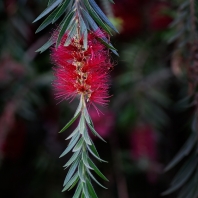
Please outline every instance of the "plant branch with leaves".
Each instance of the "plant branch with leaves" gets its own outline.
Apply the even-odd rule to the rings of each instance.
[[[109,55],[109,50],[116,54],[116,50],[109,41],[109,35],[112,35],[111,30],[117,31],[99,7],[94,0],[57,0],[48,2],[48,7],[35,19],[34,23],[47,15],[48,16],[39,27],[36,32],[39,32],[50,24],[55,24],[62,16],[62,20],[47,43],[36,51],[42,52],[51,47],[51,59],[56,66],[54,70],[55,79],[53,84],[56,94],[56,99],[61,101],[65,100],[72,100],[78,98],[80,102],[75,114],[71,120],[60,132],[64,131],[78,119],[79,121],[76,128],[67,139],[70,139],[68,146],[60,157],[65,156],[68,152],[72,151],[73,155],[64,166],[66,168],[70,167],[63,185],[63,191],[70,190],[77,184],[74,198],[82,197],[91,198],[96,198],[97,196],[92,185],[92,180],[105,189],[105,187],[99,183],[92,173],[94,172],[103,179],[108,181],[106,177],[99,170],[90,158],[91,155],[101,162],[105,162],[100,157],[93,142],[90,137],[88,131],[89,130],[96,136],[104,141],[102,137],[95,131],[93,123],[87,109],[87,104],[93,105],[98,112],[96,104],[105,105],[108,103],[109,99],[108,91],[109,87],[109,72],[112,67]]]
[[[109,181],[100,171],[89,157],[89,153],[94,157],[100,161],[106,162],[100,158],[92,140],[90,138],[88,134],[88,127],[92,132],[93,134],[97,136],[104,141],[100,135],[95,131],[93,124],[87,110],[85,99],[82,95],[80,101],[80,102],[76,112],[73,118],[60,132],[65,131],[76,119],[80,117],[79,123],[77,127],[66,140],[71,139],[69,145],[61,155],[60,157],[62,157],[72,150],[73,154],[72,156],[64,166],[66,168],[70,167],[70,168],[64,182],[64,187],[63,191],[72,189],[78,182],[78,185],[76,191],[73,197],[77,197],[81,194],[86,197],[97,197],[92,185],[90,178],[91,178],[99,185],[104,188],[106,188],[99,183],[93,175],[92,172],[93,171],[103,179]]]
[[[198,81],[197,77],[198,73],[198,67],[197,54],[198,50],[197,45],[198,42],[197,37],[197,16],[196,7],[197,5],[194,0],[186,0],[181,3],[179,11],[180,11],[179,17],[173,22],[173,26],[176,25],[181,28],[176,35],[172,41],[176,39],[179,44],[177,49],[184,53],[187,58],[187,66],[186,64],[188,78],[189,80],[188,84],[189,94],[186,99],[182,101],[182,107],[188,107],[193,108],[192,114],[191,133],[185,144],[183,146],[166,168],[165,171],[168,171],[178,165],[183,160],[184,162],[172,181],[170,186],[162,195],[167,195],[172,193],[178,190],[180,190],[177,197],[182,198],[187,198],[185,197],[193,198],[197,198],[198,196],[197,184],[198,180],[198,167],[197,169],[198,162],[197,147],[198,143],[197,138],[198,124],[197,126],[198,121],[197,90]],[[189,45],[191,50],[189,52]]]
[[[55,40],[52,36],[47,43],[44,44],[41,48],[36,51],[43,52],[55,43],[57,47],[66,31],[68,35],[68,38],[64,45],[67,46],[71,43],[72,38],[77,35],[81,38],[83,38],[84,48],[87,49],[87,35],[89,30],[94,32],[101,28],[106,32],[112,36],[111,30],[118,32],[102,11],[98,6],[94,0],[58,0],[56,1],[50,1],[47,8],[33,21],[36,22],[44,17],[49,14],[49,15],[42,23],[37,30],[36,33],[40,32],[42,30],[50,24],[54,24],[59,18],[65,15],[60,23],[60,24],[56,30],[59,34]],[[99,40],[116,54],[117,54],[116,50],[109,41],[109,39],[104,37],[98,37]]]

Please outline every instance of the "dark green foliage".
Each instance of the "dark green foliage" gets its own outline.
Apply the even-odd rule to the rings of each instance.
[[[192,124],[191,130],[191,134],[185,144],[174,158],[165,169],[166,172],[171,169],[180,164],[183,159],[184,162],[171,183],[171,187],[161,195],[167,195],[181,189],[178,196],[180,198],[197,198],[198,194],[197,187],[197,180],[198,182],[197,173],[198,169],[197,168],[198,164],[197,145],[198,145],[197,134],[198,129],[197,126],[197,110],[198,112],[197,105],[193,106],[191,101],[191,104],[186,105],[182,108],[184,109],[188,107],[194,107],[194,118]],[[173,42],[177,43],[177,50],[180,50],[186,53],[186,57],[191,57],[192,63],[189,62],[188,68],[196,67],[196,60],[193,56],[193,52],[194,48],[193,49],[194,42],[197,42],[197,26],[198,28],[197,19],[196,5],[195,1],[185,1],[179,6],[177,18],[172,22],[171,28],[175,28],[177,30],[173,36],[169,40],[169,42]],[[193,104],[197,100],[195,94],[197,94],[196,87],[197,85],[193,78],[192,74],[189,74],[189,78],[191,81],[193,89],[187,98],[187,99],[191,98],[194,100]],[[191,51],[188,50],[189,46],[191,46]],[[179,106],[181,107],[182,102]]]
[[[192,149],[195,145],[197,141],[196,138],[197,135],[194,131],[194,134],[193,132],[187,141],[182,148],[174,158],[165,169],[165,171],[167,171],[171,169],[176,165],[185,157],[189,155]]]

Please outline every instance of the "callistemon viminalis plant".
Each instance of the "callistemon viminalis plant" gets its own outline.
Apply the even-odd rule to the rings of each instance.
[[[72,157],[68,160],[64,167],[69,169],[63,185],[63,191],[72,189],[75,185],[77,186],[73,198],[96,198],[97,196],[92,185],[92,181],[103,187],[96,179],[94,175],[95,173],[104,180],[108,180],[96,166],[90,158],[93,157],[102,162],[92,140],[89,135],[88,129],[96,136],[103,140],[103,138],[95,131],[93,123],[87,109],[88,104],[94,106],[97,112],[97,105],[106,105],[109,100],[108,90],[109,86],[109,72],[112,66],[109,55],[109,50],[116,54],[118,53],[108,40],[112,30],[117,31],[98,6],[94,0],[49,0],[48,6],[37,18],[34,22],[39,20],[48,14],[49,15],[38,28],[36,32],[39,32],[51,23],[55,23],[62,16],[62,20],[47,43],[46,43],[37,51],[42,52],[51,47],[51,58],[54,65],[54,69],[55,79],[53,83],[55,91],[55,98],[60,101],[67,100],[72,100],[76,98],[80,100],[78,107],[73,117],[60,132],[64,131],[78,119],[78,123],[76,128],[68,137],[69,143],[67,147],[60,157],[64,156],[69,152],[73,153]]]

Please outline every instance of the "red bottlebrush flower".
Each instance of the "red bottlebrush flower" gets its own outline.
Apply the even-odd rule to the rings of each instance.
[[[51,56],[52,60],[57,67],[55,69],[55,76],[56,78],[53,84],[56,92],[56,98],[61,100],[68,99],[72,99],[77,96],[82,95],[87,99],[85,100],[103,105],[104,105],[108,102],[109,76],[109,70],[112,66],[109,57],[109,53],[105,46],[97,40],[100,31],[88,34],[88,43],[87,49],[84,49],[82,40],[78,40],[77,38],[73,38],[69,46],[63,46],[67,38],[67,33],[63,38],[58,48],[53,48]],[[102,37],[103,33],[101,31],[100,36]]]
[[[169,12],[171,8],[170,5],[164,2],[158,2],[156,3],[151,5],[148,15],[149,15],[148,18],[149,28],[154,31],[160,31],[166,29],[170,23],[171,23],[173,19],[168,13]]]
[[[131,139],[132,155],[135,160],[139,160],[142,158],[146,158],[150,160],[151,161],[155,161],[157,157],[157,153],[155,135],[153,129],[150,125],[145,124],[141,124],[137,126],[133,131]]]

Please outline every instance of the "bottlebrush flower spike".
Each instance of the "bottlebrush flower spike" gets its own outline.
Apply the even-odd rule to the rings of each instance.
[[[66,149],[60,157],[62,157],[72,150],[74,154],[64,167],[68,167],[71,166],[64,182],[64,187],[63,191],[70,189],[77,183],[79,183],[75,193],[79,193],[84,197],[97,197],[91,183],[90,177],[98,184],[103,187],[95,178],[91,172],[92,170],[104,180],[108,181],[106,177],[102,174],[91,160],[89,154],[91,155],[100,161],[104,161],[99,156],[93,142],[89,136],[88,129],[96,136],[103,140],[103,139],[95,130],[90,116],[87,109],[86,104],[87,103],[103,105],[107,104],[109,100],[108,90],[109,88],[109,72],[112,67],[109,56],[109,51],[103,44],[99,42],[98,38],[106,37],[102,31],[100,30],[94,32],[89,32],[88,36],[87,49],[84,48],[84,40],[76,35],[71,41],[69,45],[65,47],[65,43],[68,37],[67,33],[64,35],[59,46],[52,48],[51,58],[54,64],[56,65],[54,69],[55,79],[53,83],[56,94],[56,99],[61,101],[65,100],[72,100],[77,97],[80,98],[80,103],[74,116],[72,119],[60,132],[65,131],[80,115],[79,123],[77,127],[67,139],[71,139]],[[56,40],[56,32],[54,36]]]
[[[69,46],[63,46],[67,38],[67,33],[63,38],[59,47],[57,48],[53,47],[51,56],[53,63],[57,66],[55,69],[55,76],[56,78],[53,84],[56,92],[56,98],[62,100],[67,99],[71,99],[82,94],[87,101],[96,103],[102,105],[107,104],[109,98],[108,94],[109,84],[109,71],[112,67],[109,58],[109,53],[105,46],[97,40],[98,35],[104,35],[100,30],[96,32],[90,32],[88,35],[88,48],[86,49],[83,48],[83,41],[76,38],[72,39],[72,41]]]

